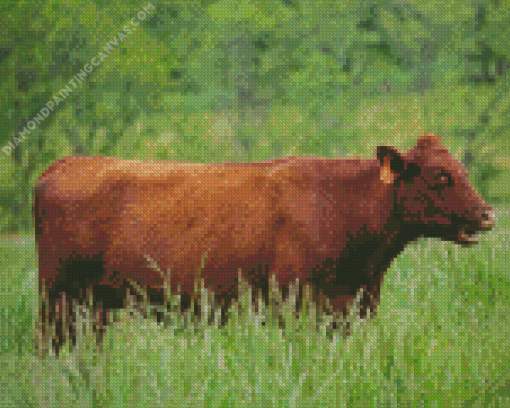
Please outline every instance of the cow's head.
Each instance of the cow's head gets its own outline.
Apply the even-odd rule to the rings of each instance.
[[[419,139],[417,146],[401,156],[393,147],[382,146],[378,147],[378,157],[381,164],[381,180],[387,183],[393,183],[396,190],[396,211],[402,222],[415,230],[417,235],[423,235],[427,237],[436,237],[465,245],[477,244],[476,232],[492,230],[495,222],[494,212],[482,199],[470,184],[466,170],[458,160],[454,158],[442,144],[439,137],[430,134],[426,134]]]

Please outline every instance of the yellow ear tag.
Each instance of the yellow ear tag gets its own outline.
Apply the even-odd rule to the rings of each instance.
[[[390,184],[394,182],[395,178],[395,174],[391,171],[391,168],[390,164],[391,160],[389,156],[387,155],[383,158],[383,163],[381,167],[381,171],[380,178],[382,182],[386,184]]]

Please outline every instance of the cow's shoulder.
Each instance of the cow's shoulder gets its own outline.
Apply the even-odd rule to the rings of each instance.
[[[267,173],[277,200],[275,208],[289,233],[296,239],[303,242],[314,242],[320,239],[321,222],[324,218],[323,213],[328,212],[326,207],[331,207],[330,197],[324,187],[324,181],[327,177],[327,168],[335,165],[335,161],[320,157],[288,157],[283,160],[274,163]]]

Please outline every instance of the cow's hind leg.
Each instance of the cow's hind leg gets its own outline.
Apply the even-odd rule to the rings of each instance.
[[[50,313],[50,324],[54,322],[55,324],[55,328],[54,335],[52,339],[52,347],[55,354],[58,358],[60,349],[64,341],[63,330],[63,316],[62,307],[65,302],[65,293],[63,298],[56,298],[53,303],[54,309]]]
[[[76,343],[76,301],[65,293],[64,291],[55,301],[55,311],[52,316],[55,320],[55,334],[52,341],[55,354],[58,357],[62,345],[69,341],[70,350],[72,350]]]
[[[48,347],[47,331],[50,325],[49,317],[50,313],[49,306],[49,301],[50,301],[47,288],[47,283],[46,279],[41,279],[39,283],[39,315],[36,324],[35,342],[36,352],[39,357],[42,357],[46,354]]]
[[[101,349],[109,318],[109,309],[105,309],[102,301],[95,301],[93,308],[93,330],[96,335],[96,341],[99,348]]]

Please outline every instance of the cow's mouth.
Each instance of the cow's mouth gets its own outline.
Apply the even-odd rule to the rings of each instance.
[[[488,231],[490,228],[474,228],[467,225],[461,225],[456,230],[446,237],[446,241],[452,241],[458,244],[466,247],[471,246],[478,244],[479,238],[480,240],[480,235],[482,231]]]
[[[456,242],[457,243],[464,246],[471,246],[477,244],[479,241],[479,231],[471,230],[462,230],[462,229],[458,231]]]
[[[454,242],[455,243],[466,247],[476,245],[479,241],[480,233],[481,231],[477,229],[470,229],[469,230],[467,226],[463,226],[456,229],[449,234],[441,238],[442,240]]]
[[[445,237],[445,240],[452,241],[463,246],[472,246],[478,243],[481,232],[490,231],[494,226],[494,219],[495,217],[493,212],[489,212],[483,216],[482,221],[477,224],[473,225],[473,223],[460,223],[452,225],[453,231]]]

